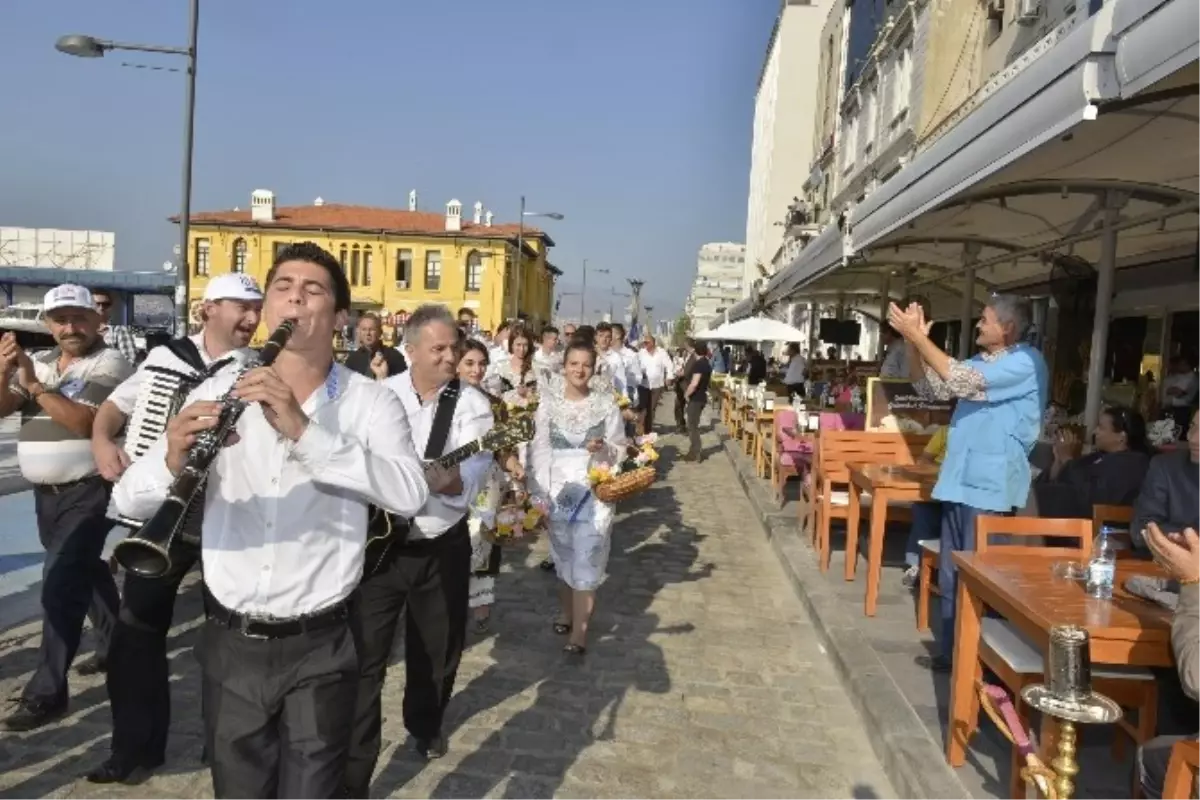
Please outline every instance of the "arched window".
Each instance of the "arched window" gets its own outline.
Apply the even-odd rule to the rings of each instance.
[[[373,254],[372,250],[370,246],[365,246],[363,252],[363,258],[361,278],[362,278],[362,285],[369,287],[372,282]]]
[[[232,256],[232,272],[237,273],[245,273],[248,259],[248,250],[246,242],[244,238],[239,238],[234,241]]]
[[[475,250],[471,250],[467,257],[466,268],[466,292],[477,292],[481,291],[484,273],[482,254]]]
[[[361,253],[358,245],[354,245],[351,252],[350,280],[351,286],[356,286],[360,285],[360,263]]]
[[[341,245],[339,252],[339,262],[342,268],[343,273],[347,272],[348,249],[345,245]]]

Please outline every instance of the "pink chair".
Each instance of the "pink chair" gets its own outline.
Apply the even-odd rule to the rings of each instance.
[[[788,477],[803,477],[811,462],[812,442],[806,437],[791,436],[787,430],[796,428],[797,414],[792,409],[777,409],[775,413],[770,462],[770,478],[776,501],[783,504],[783,489]]]

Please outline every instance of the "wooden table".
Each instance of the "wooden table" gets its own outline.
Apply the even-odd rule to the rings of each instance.
[[[775,410],[764,410],[756,412],[752,429],[753,451],[757,477],[765,477],[768,471],[764,469],[764,438],[774,435],[774,426]]]
[[[864,607],[865,616],[873,617],[876,613],[882,565],[883,549],[889,504],[893,503],[929,501],[939,471],[936,466],[871,464],[852,464],[847,467],[850,474],[845,565],[845,580],[854,580],[857,561],[859,525],[861,513],[861,495],[865,490],[871,493],[871,510],[868,547],[868,571]]]
[[[1053,564],[1062,558],[1007,554],[1000,549],[979,554],[969,550],[952,553],[958,569],[958,600],[946,752],[948,764],[955,767],[965,764],[968,724],[980,711],[975,685],[982,621],[985,606],[998,612],[1045,653],[1052,625],[1077,624],[1089,631],[1092,664],[1170,667],[1174,664],[1170,639],[1171,613],[1155,604],[1134,597],[1123,589],[1124,581],[1133,574],[1164,575],[1153,562],[1118,560],[1113,600],[1098,600],[1087,596],[1082,582],[1053,577]],[[1052,745],[1043,735],[1043,748]]]

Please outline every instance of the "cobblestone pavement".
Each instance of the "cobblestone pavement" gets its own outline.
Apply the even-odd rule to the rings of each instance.
[[[801,606],[790,589],[713,434],[706,437],[708,458],[701,464],[671,463],[683,438],[672,434],[663,441],[664,480],[624,507],[615,529],[609,580],[600,591],[589,652],[582,664],[565,662],[550,628],[555,606],[553,578],[535,567],[545,545],[507,554],[491,635],[470,639],[449,715],[449,756],[425,765],[413,758],[399,716],[404,676],[402,662],[392,668],[385,690],[385,748],[371,794],[404,797],[884,797],[895,796]],[[198,668],[190,650],[200,618],[197,580],[192,575],[177,610],[172,646],[174,720],[167,766],[138,786],[90,786],[80,776],[107,754],[110,718],[102,680],[72,677],[71,715],[57,725],[33,733],[0,737],[0,797],[210,797],[211,783],[199,764],[201,724],[198,714]],[[0,650],[0,696],[16,695],[34,663],[38,629],[31,624],[3,633]]]

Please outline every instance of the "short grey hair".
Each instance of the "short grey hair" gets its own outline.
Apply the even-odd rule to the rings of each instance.
[[[1020,342],[1025,340],[1030,330],[1032,322],[1031,304],[1028,299],[1017,295],[1005,294],[1003,295],[994,295],[987,304],[994,312],[999,323],[1003,325],[1010,325],[1014,328],[1013,342]]]
[[[405,327],[405,339],[410,342],[418,340],[421,329],[435,323],[442,323],[452,329],[457,330],[458,324],[454,316],[446,306],[439,304],[422,304],[408,317]]]

